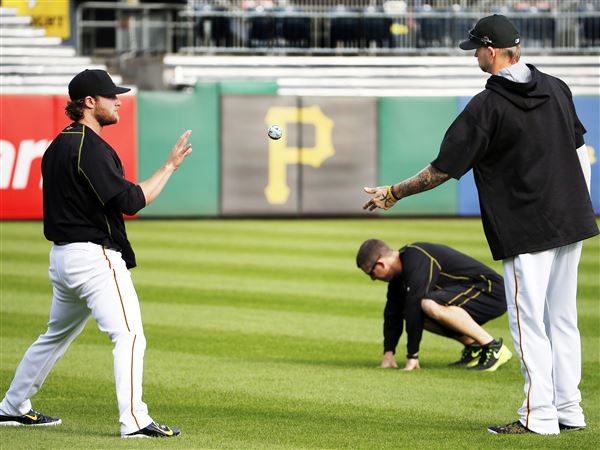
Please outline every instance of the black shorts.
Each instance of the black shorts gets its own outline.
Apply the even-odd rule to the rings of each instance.
[[[457,285],[445,287],[443,289],[432,291],[426,294],[425,297],[432,300],[441,305],[449,306],[453,305],[463,309],[480,325],[498,317],[505,313],[507,309],[506,301],[503,287],[496,284],[492,287],[491,292],[487,289],[481,289],[477,287],[468,285]]]

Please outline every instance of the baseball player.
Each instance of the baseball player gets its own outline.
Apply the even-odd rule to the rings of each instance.
[[[423,329],[457,340],[465,345],[460,360],[449,365],[483,371],[495,371],[513,356],[501,339],[496,340],[480,326],[506,312],[503,278],[490,268],[468,256],[445,245],[422,242],[418,242],[405,246],[399,250],[394,250],[380,239],[370,239],[362,243],[356,257],[357,266],[372,279],[388,282],[387,300],[384,312],[384,357],[380,368],[398,368],[394,355],[405,321],[407,336],[407,350],[405,370],[419,369],[419,347]]]
[[[569,88],[564,82],[520,61],[520,36],[513,24],[503,15],[492,15],[479,20],[460,47],[465,50],[474,50],[481,70],[491,74],[484,90],[473,98],[446,132],[437,158],[416,175],[395,185],[364,189],[373,197],[364,205],[364,209],[389,208],[402,198],[434,188],[452,177],[458,179],[473,167],[479,197],[483,226],[494,259],[502,260],[510,328],[525,380],[524,389],[525,398],[518,412],[518,420],[505,426],[490,426],[488,432],[505,434],[524,433],[557,434],[562,430],[579,430],[587,426],[580,403],[581,355],[576,306],[577,272],[583,240],[599,234],[589,194],[591,171],[583,136],[586,131],[577,116]]]
[[[180,435],[180,429],[158,424],[150,416],[142,397],[143,358],[146,345],[138,300],[129,270],[136,266],[135,255],[127,238],[123,214],[133,215],[156,199],[173,173],[193,150],[187,142],[192,131],[186,131],[174,145],[164,165],[149,178],[138,185],[126,180],[121,162],[116,152],[100,135],[104,127],[118,123],[121,103],[117,95],[131,90],[115,85],[107,72],[100,70],[85,70],[74,77],[69,85],[70,101],[64,110],[73,122],[60,133],[49,146],[42,159],[44,222],[44,236],[54,243],[50,252],[49,276],[53,286],[53,297],[47,331],[36,340],[26,352],[0,406],[0,426],[48,426],[61,424],[61,419],[33,411],[30,399],[38,392],[52,368],[83,329],[90,316],[94,317],[100,330],[107,333],[114,345],[114,368],[121,437],[170,437]]]

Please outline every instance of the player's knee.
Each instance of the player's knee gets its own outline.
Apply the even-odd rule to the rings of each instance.
[[[143,332],[129,331],[120,331],[122,332],[110,333],[111,341],[116,345],[134,346],[141,349],[141,348],[145,349],[146,345],[146,339]]]
[[[421,302],[421,307],[425,314],[433,319],[437,319],[439,318],[440,310],[440,306],[434,301],[430,299],[422,299]]]

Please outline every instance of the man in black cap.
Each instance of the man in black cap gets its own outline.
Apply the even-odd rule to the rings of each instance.
[[[65,108],[67,116],[74,121],[62,131],[49,146],[42,159],[44,224],[44,236],[54,243],[50,253],[49,275],[53,285],[53,298],[47,330],[28,349],[0,406],[0,426],[48,426],[61,424],[61,419],[32,410],[30,399],[38,392],[47,376],[75,338],[82,332],[89,318],[93,316],[101,330],[107,333],[114,345],[114,367],[121,437],[168,437],[180,435],[179,429],[158,424],[149,416],[147,407],[142,398],[143,355],[146,347],[138,299],[129,270],[136,265],[134,252],[127,238],[123,214],[133,215],[156,199],[173,173],[192,150],[187,141],[192,131],[186,131],[174,145],[164,165],[148,179],[138,184],[126,180],[122,164],[116,152],[100,135],[104,127],[118,122],[121,102],[117,96],[131,89],[115,85],[107,72],[100,70],[85,70],[74,77],[69,86],[70,101]]]
[[[577,116],[569,88],[564,82],[520,61],[520,36],[513,24],[505,16],[493,15],[480,20],[469,33],[469,39],[459,44],[462,49],[475,51],[480,68],[491,75],[484,90],[473,98],[446,132],[437,158],[416,175],[395,185],[364,189],[373,196],[363,207],[369,210],[379,208],[388,209],[402,198],[434,188],[450,178],[458,179],[472,168],[478,190],[483,226],[494,259],[502,260],[510,328],[525,379],[525,399],[519,411],[519,420],[504,426],[490,426],[487,431],[505,434],[526,433],[557,434],[561,431],[585,428],[585,419],[580,405],[581,355],[576,306],[577,272],[583,240],[599,234],[589,193],[591,169],[583,137],[586,131]]]

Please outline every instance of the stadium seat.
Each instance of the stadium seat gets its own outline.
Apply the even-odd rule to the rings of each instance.
[[[15,8],[1,7],[0,12],[0,66],[0,82],[3,94],[67,94],[67,85],[74,75],[85,69],[107,69],[104,64],[93,64],[90,58],[77,56],[74,46],[62,45],[62,40],[57,37],[47,37],[44,28],[36,28],[31,26],[31,17],[17,16]],[[112,75],[113,80],[117,83],[122,83],[122,78],[117,75]]]

